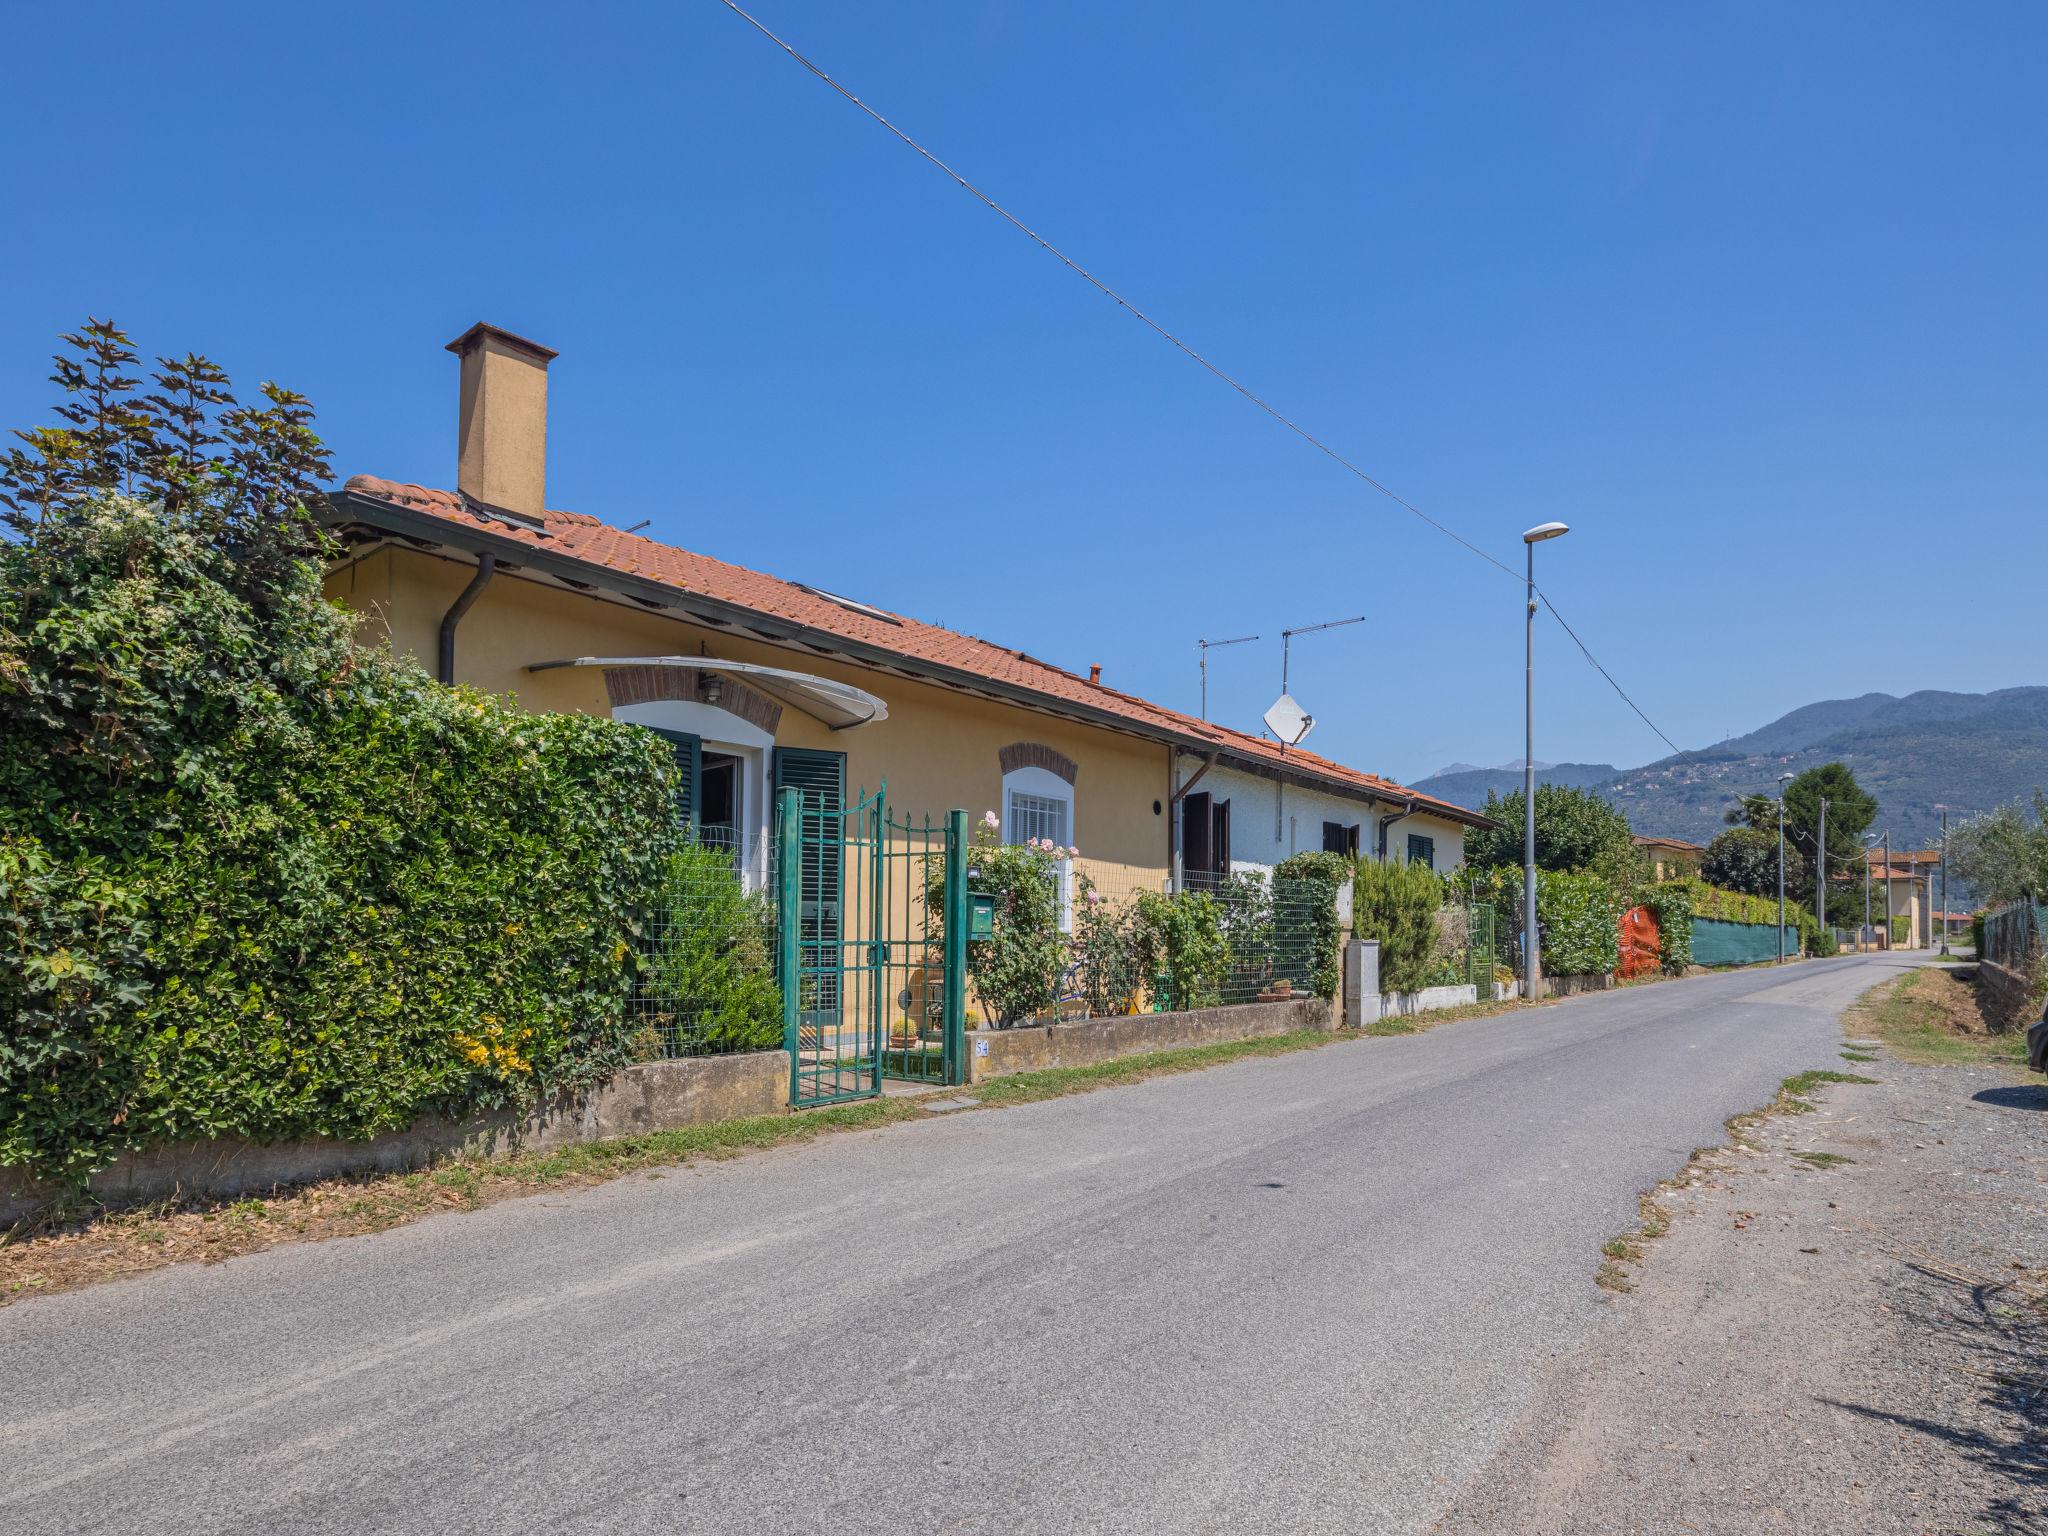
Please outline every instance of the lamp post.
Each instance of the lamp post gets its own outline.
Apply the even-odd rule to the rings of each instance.
[[[1535,773],[1533,755],[1533,632],[1537,603],[1533,577],[1534,545],[1563,535],[1569,531],[1567,523],[1552,521],[1530,528],[1523,535],[1527,556],[1525,632],[1525,767],[1523,963],[1525,997],[1532,1002],[1539,996],[1542,982],[1538,917],[1535,841]]]
[[[1778,963],[1782,964],[1785,959],[1785,941],[1784,937],[1786,910],[1785,879],[1784,794],[1784,786],[1795,776],[1786,772],[1778,777],[1779,789],[1778,797]]]

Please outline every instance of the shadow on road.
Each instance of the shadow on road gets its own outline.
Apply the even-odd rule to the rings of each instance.
[[[2013,1085],[1982,1090],[1971,1097],[1973,1102],[1998,1107],[2032,1110],[2048,1110],[2048,1086],[2032,1085]]]
[[[1931,1265],[1907,1265],[1920,1279],[1905,1302],[1919,1301],[1906,1320],[1941,1337],[1954,1361],[1949,1366],[1979,1383],[1977,1424],[1944,1423],[1833,1399],[1822,1399],[1848,1412],[1929,1437],[1986,1470],[2007,1488],[1981,1512],[1992,1529],[2027,1536],[2048,1536],[2048,1305],[2025,1299],[2004,1282]]]

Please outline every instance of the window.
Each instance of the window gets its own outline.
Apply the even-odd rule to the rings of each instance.
[[[1003,774],[1003,824],[1005,841],[1016,846],[1034,839],[1047,840],[1065,849],[1075,842],[1074,790],[1072,784],[1047,768],[1024,765]],[[1064,858],[1057,863],[1059,874],[1060,930],[1072,932],[1073,865]]]
[[[1348,824],[1326,821],[1323,825],[1322,851],[1354,857],[1359,853],[1360,827],[1357,823]]]
[[[1007,841],[1012,844],[1022,844],[1039,839],[1048,840],[1064,848],[1070,845],[1068,826],[1068,804],[1065,800],[1013,790],[1008,796]]]
[[[1434,843],[1433,838],[1410,833],[1407,842],[1407,862],[1412,863],[1419,863],[1429,868],[1434,869]]]

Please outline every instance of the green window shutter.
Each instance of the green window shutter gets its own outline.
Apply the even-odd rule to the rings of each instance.
[[[845,754],[838,752],[777,746],[772,754],[771,773],[776,791],[794,787],[802,795],[803,809],[799,880],[800,902],[798,933],[807,968],[818,967],[815,994],[802,1005],[814,1028],[837,1027],[840,998],[837,969],[843,961],[842,924],[845,826],[841,814],[845,808]]]
[[[807,810],[838,812],[844,809],[845,785],[845,753],[788,747],[775,747],[772,768],[775,790],[793,786],[802,792]]]
[[[701,738],[693,734],[649,727],[670,744],[675,755],[678,771],[678,786],[675,800],[677,820],[681,825],[694,826],[700,800],[701,762]]]
[[[1433,838],[1412,834],[1408,836],[1407,857],[1409,863],[1420,863],[1433,870],[1434,864],[1433,856],[1434,850]]]

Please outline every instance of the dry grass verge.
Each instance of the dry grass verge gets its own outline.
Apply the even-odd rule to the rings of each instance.
[[[371,1234],[444,1212],[463,1211],[546,1191],[585,1187],[632,1175],[657,1178],[678,1165],[726,1159],[833,1134],[931,1118],[914,1097],[886,1097],[792,1114],[752,1117],[573,1146],[549,1153],[496,1159],[456,1159],[423,1171],[317,1182],[233,1202],[176,1202],[115,1212],[86,1203],[47,1211],[0,1239],[0,1306],[186,1262],[214,1263],[286,1244]],[[1041,1101],[1254,1058],[1278,1056],[1381,1033],[1413,1033],[1461,1018],[1490,1016],[1524,1006],[1514,1001],[1452,1009],[1399,1021],[1399,1030],[1296,1031],[1275,1036],[1150,1053],[1095,1065],[1020,1073],[959,1090],[981,1109]]]
[[[1974,986],[1950,969],[1930,966],[1912,971],[1863,995],[1843,1014],[1844,1031],[1852,1039],[1876,1039],[1901,1060],[1920,1065],[2001,1065],[2024,1069],[2026,1061],[2024,1031],[1993,1035],[1984,1020]]]

